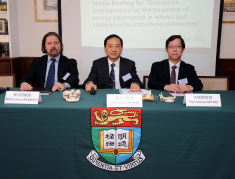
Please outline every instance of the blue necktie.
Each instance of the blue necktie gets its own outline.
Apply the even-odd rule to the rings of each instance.
[[[115,89],[115,77],[114,68],[115,64],[113,63],[112,62],[111,67],[112,67],[110,75],[110,87],[111,89]]]
[[[54,85],[55,69],[55,63],[56,59],[52,59],[51,58],[52,62],[50,66],[47,78],[46,87],[48,88],[52,88]]]

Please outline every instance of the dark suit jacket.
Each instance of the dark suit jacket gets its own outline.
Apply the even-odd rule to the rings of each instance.
[[[90,81],[91,81],[98,86],[96,87],[99,89],[109,88],[110,81],[109,76],[109,72],[108,61],[107,57],[103,57],[94,61],[93,62],[93,67],[92,65],[91,71],[87,79],[84,81],[83,86],[85,88],[86,83]],[[132,82],[133,83],[134,82],[139,84],[140,87],[143,88],[143,85],[138,76],[136,71],[135,62],[132,61],[128,59],[120,57],[120,61],[119,78],[121,88],[130,88]],[[126,74],[130,73],[132,77],[132,78],[125,82],[123,81],[122,77],[126,75]]]
[[[36,80],[36,86],[39,87],[44,87],[45,81],[46,72],[48,59],[48,55],[41,56],[43,57],[33,59],[33,60],[26,74],[22,80],[21,79],[21,83],[26,82],[32,85],[33,85]],[[69,59],[66,57],[62,55],[60,55],[60,57],[58,67],[58,82],[63,83],[67,83],[72,87],[70,88],[77,87],[77,86],[79,82],[78,75],[77,63],[75,59]],[[67,72],[71,73],[70,74],[70,76],[65,80],[62,79]]]
[[[152,64],[151,73],[150,71],[148,86],[151,89],[164,90],[164,86],[170,84],[170,74],[169,63],[168,59],[167,59],[160,62],[156,62]],[[178,76],[178,80],[186,78],[188,79],[188,85],[190,85],[193,87],[193,91],[198,91],[202,90],[203,86],[200,79],[199,79],[193,66],[182,61],[181,60],[180,67]]]

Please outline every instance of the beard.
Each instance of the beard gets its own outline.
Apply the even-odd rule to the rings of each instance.
[[[51,49],[49,53],[48,51],[48,55],[52,57],[57,57],[60,53],[61,52],[56,50],[58,49],[53,48],[55,49]]]

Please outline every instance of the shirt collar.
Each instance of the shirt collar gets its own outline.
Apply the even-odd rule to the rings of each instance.
[[[116,64],[115,65],[115,67],[119,68],[120,60],[120,56],[119,59],[115,62],[110,61],[112,60],[108,59],[108,58],[107,56],[109,67],[110,67],[112,63]]]
[[[168,62],[169,60],[169,64],[170,70],[172,67],[173,65],[174,67],[174,65],[169,59]],[[179,69],[181,61],[181,59],[175,66],[177,66],[177,69]]]
[[[59,62],[60,57],[60,53],[57,57],[53,58],[51,58],[48,54],[48,63],[51,59],[55,59],[57,63],[58,62]]]

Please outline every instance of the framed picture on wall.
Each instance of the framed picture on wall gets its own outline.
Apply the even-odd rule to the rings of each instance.
[[[8,29],[7,31],[8,27],[7,29],[7,23],[6,19],[2,18],[0,18],[0,35],[7,35],[8,33]]]
[[[0,0],[0,11],[6,11],[7,9],[7,4],[6,0]]]
[[[35,21],[40,22],[50,22],[54,21],[57,22],[58,20],[58,4],[57,0],[34,0],[35,16]]]
[[[235,0],[224,0],[223,15],[223,23],[235,23]]]

